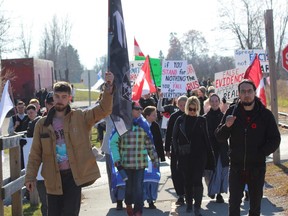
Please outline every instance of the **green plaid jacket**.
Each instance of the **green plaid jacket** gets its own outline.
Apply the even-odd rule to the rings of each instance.
[[[148,165],[148,158],[147,153],[153,162],[157,162],[158,160],[157,152],[156,152],[154,144],[151,141],[144,129],[138,126],[133,126],[132,129],[127,132],[120,137],[118,133],[114,133],[110,141],[110,148],[114,162],[121,162],[122,166],[126,169],[145,169]]]

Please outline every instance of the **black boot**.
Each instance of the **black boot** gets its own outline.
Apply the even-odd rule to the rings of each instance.
[[[123,209],[123,205],[122,200],[117,200],[116,210],[122,210]]]
[[[196,208],[195,206],[194,212],[195,216],[202,216],[202,214],[200,212],[200,208]]]
[[[192,203],[192,197],[190,200],[190,198],[186,200],[187,207],[186,208],[186,212],[188,213],[192,212],[193,208]]]

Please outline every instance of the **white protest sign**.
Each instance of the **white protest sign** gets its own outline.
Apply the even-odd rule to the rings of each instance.
[[[195,71],[192,64],[188,64],[187,67],[187,90],[192,90],[197,89],[201,86],[200,85],[197,78]]]
[[[131,61],[129,62],[130,64],[130,81],[132,86],[133,86],[136,79],[145,61],[146,60],[139,60],[135,61]]]
[[[161,128],[163,129],[167,129],[168,123],[169,118],[168,118],[163,115],[162,120]]]
[[[252,62],[254,58],[255,54],[257,54],[259,58],[262,72],[265,73],[269,73],[269,67],[268,54],[264,51],[266,50],[255,49],[253,50],[235,50],[234,56],[235,58],[235,66],[236,68],[243,67],[247,68]]]
[[[242,68],[237,68],[220,72],[216,73],[215,72],[214,81],[215,89],[215,93],[221,98],[225,97],[227,101],[233,101],[233,99],[239,96],[238,91],[238,84],[243,80],[246,69],[247,68],[240,67]]]
[[[186,85],[187,81],[186,80],[187,61],[182,61],[178,60],[180,61],[163,61],[162,70],[162,75],[161,92],[163,93],[163,97],[166,98],[173,98],[178,97],[184,94],[186,94]]]
[[[24,167],[27,167],[29,155],[30,154],[30,150],[32,145],[33,138],[22,138],[24,139],[28,142],[23,146],[23,151],[24,163]],[[36,178],[38,179],[36,180],[44,180],[44,179],[41,174],[42,167],[42,163],[39,168],[38,173]]]

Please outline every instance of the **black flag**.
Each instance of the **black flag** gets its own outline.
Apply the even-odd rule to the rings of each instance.
[[[130,81],[130,70],[128,54],[126,35],[123,14],[121,0],[109,0],[109,15],[108,38],[108,70],[112,72],[115,78],[114,80],[116,87],[116,91],[114,92],[113,109],[111,116],[117,131],[121,135],[123,134],[132,127],[132,108],[131,95],[132,93]]]

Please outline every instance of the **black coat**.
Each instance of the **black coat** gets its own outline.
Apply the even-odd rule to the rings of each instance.
[[[260,167],[265,167],[266,156],[267,156],[274,152],[279,147],[281,139],[279,130],[272,112],[264,107],[258,98],[256,97],[254,109],[250,112],[251,117],[248,123],[247,120],[247,113],[241,104],[235,104],[227,110],[220,124],[216,130],[216,137],[219,142],[225,142],[229,137],[230,153],[230,163],[232,167],[247,170]],[[236,118],[234,124],[229,128],[225,125],[226,117],[232,114],[235,107],[234,115]]]
[[[153,122],[152,123],[150,127],[150,129],[152,133],[155,147],[157,152],[158,158],[160,158],[161,161],[165,161],[165,157],[163,145],[163,142],[161,134],[160,128],[158,124],[159,123]]]
[[[229,149],[227,140],[223,142],[218,142],[215,135],[215,131],[218,126],[220,123],[224,115],[221,111],[220,109],[213,111],[215,110],[210,109],[210,111],[206,114],[203,116],[206,118],[207,122],[208,129],[210,142],[213,148],[216,162],[217,163],[219,155],[220,157],[221,155],[220,160],[221,158],[222,167],[226,167],[229,166],[229,160],[228,153]]]
[[[205,118],[201,116],[195,117],[189,117],[194,118],[193,121],[197,123],[191,129],[189,136],[186,132],[187,124],[186,122],[188,117],[185,113],[179,117],[177,119],[173,129],[173,147],[178,157],[183,157],[179,153],[178,149],[182,147],[180,146],[190,144],[190,154],[183,156],[189,158],[189,161],[195,164],[199,164],[199,166],[203,165],[203,168],[210,169],[215,169],[215,159],[212,147],[208,138],[208,134],[206,122]]]
[[[173,154],[174,152],[173,146],[172,144],[172,140],[173,128],[176,121],[178,117],[182,115],[183,113],[185,113],[180,110],[177,110],[179,111],[173,113],[170,117],[168,121],[167,129],[166,133],[165,142],[165,150],[166,152],[170,152],[170,150]]]
[[[29,121],[27,129],[27,137],[31,137],[29,138],[33,137],[34,131],[35,126],[39,119],[41,119],[41,116],[37,116],[34,120],[30,121]]]

